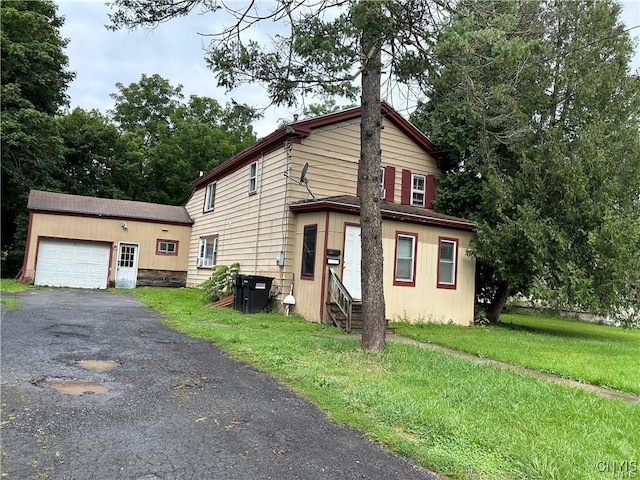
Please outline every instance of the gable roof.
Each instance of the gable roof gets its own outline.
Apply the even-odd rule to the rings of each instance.
[[[31,190],[29,195],[28,210],[48,213],[65,214],[82,216],[116,218],[146,221],[150,222],[180,224],[191,225],[193,222],[184,207],[142,202],[101,198]]]
[[[476,231],[476,224],[468,220],[439,213],[432,210],[385,202],[381,202],[381,214],[383,219],[407,221],[411,223],[440,226],[459,230]],[[305,212],[330,211],[360,215],[360,198],[356,196],[345,195],[311,199],[294,202],[288,207],[294,212]]]
[[[361,106],[301,121],[295,122],[277,130],[210,170],[200,177],[192,182],[196,189],[202,188],[212,181],[221,178],[255,159],[259,156],[273,151],[281,147],[287,139],[299,139],[308,137],[311,133],[315,129],[354,119],[361,116]],[[441,161],[436,153],[434,145],[419,129],[403,117],[386,102],[381,102],[381,115],[390,121],[406,135],[436,160],[438,168],[442,168]]]

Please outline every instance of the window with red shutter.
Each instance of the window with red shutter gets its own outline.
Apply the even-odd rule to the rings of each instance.
[[[401,204],[406,205],[411,205],[411,198],[412,176],[411,171],[407,169],[403,169],[402,172],[401,197]]]

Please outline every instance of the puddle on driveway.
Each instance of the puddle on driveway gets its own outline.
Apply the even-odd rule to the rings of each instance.
[[[80,367],[84,369],[93,371],[98,372],[105,372],[113,369],[118,367],[119,365],[118,363],[113,361],[95,360],[82,360],[77,362]]]
[[[78,380],[62,379],[53,379],[45,382],[45,384],[57,390],[62,393],[69,395],[80,396],[86,393],[89,394],[105,394],[109,391],[105,386],[94,382]]]

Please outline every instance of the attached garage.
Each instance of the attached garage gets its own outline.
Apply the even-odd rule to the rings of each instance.
[[[47,238],[41,238],[38,245],[35,277],[34,281],[35,285],[47,286],[102,289],[107,288],[111,251],[111,244],[104,242],[100,242]]]

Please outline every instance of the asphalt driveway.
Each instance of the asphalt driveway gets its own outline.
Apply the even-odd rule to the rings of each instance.
[[[216,345],[177,333],[159,324],[159,314],[129,295],[79,290],[32,290],[15,295],[22,301],[18,308],[2,312],[1,338],[2,382],[2,476],[9,479],[250,479],[432,479],[437,478],[403,458],[397,457],[345,426],[330,422],[322,412],[269,376],[229,358]]]

